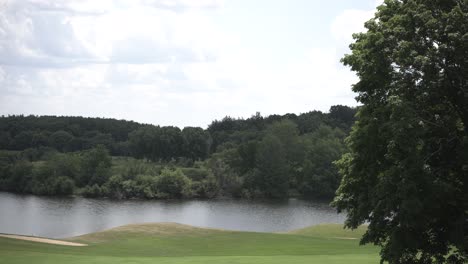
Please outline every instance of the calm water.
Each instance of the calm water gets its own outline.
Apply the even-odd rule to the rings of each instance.
[[[214,200],[204,201],[200,200],[180,201],[117,201],[102,199],[74,198],[52,198],[27,195],[22,195],[0,192],[0,233],[8,233],[58,238],[67,237],[88,233],[130,223],[155,222],[174,222],[203,227],[207,227],[251,231],[285,231],[322,223],[343,223],[345,215],[339,215],[325,203],[305,201],[293,199],[281,202],[265,202],[234,200]]]

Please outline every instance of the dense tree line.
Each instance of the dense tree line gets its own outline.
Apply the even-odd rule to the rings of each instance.
[[[247,119],[226,118],[212,122],[207,129],[196,127],[163,127],[109,119],[93,119],[77,117],[53,117],[13,116],[0,118],[1,134],[3,138],[1,147],[5,150],[0,153],[0,190],[48,195],[76,193],[88,196],[124,198],[165,198],[229,196],[255,198],[280,198],[296,196],[331,198],[339,184],[340,178],[334,163],[345,150],[344,139],[354,121],[355,108],[343,106],[333,106],[328,114],[316,111],[299,115],[291,114],[262,117],[259,113]]]
[[[130,133],[130,139],[129,144],[133,155],[138,158],[145,158],[152,161],[165,160],[165,161],[182,157],[192,160],[199,160],[204,159],[208,156],[211,141],[209,133],[201,128],[197,127],[186,127],[182,130],[176,127],[147,126],[138,129]]]
[[[146,125],[130,121],[100,118],[71,117],[59,116],[20,116],[4,116],[0,117],[0,149],[13,150],[23,150],[29,148],[51,147],[63,152],[78,151],[95,147],[98,145],[104,145],[115,155],[129,155],[128,139],[129,133],[137,129]]]

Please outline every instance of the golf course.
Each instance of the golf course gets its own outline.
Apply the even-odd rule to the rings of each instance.
[[[265,233],[232,231],[216,229],[202,228],[173,223],[146,223],[122,226],[99,232],[63,239],[67,245],[51,244],[50,240],[44,240],[48,243],[19,239],[15,237],[0,237],[0,263],[18,264],[29,263],[65,263],[69,264],[82,263],[186,263],[302,263],[350,263],[379,263],[378,247],[368,245],[359,247],[359,239],[365,230],[365,226],[353,231],[346,230],[340,225],[331,224],[314,226],[285,233]]]

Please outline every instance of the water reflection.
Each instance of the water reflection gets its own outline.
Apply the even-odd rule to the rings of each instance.
[[[204,200],[174,201],[116,201],[104,199],[70,198],[56,198],[27,195],[20,195],[0,192],[0,233],[9,233],[59,238],[79,235],[131,223],[154,222],[175,222],[197,226],[237,230],[267,232],[274,231],[285,231],[321,223],[343,223],[345,215],[339,215],[325,203],[291,199],[287,201]]]

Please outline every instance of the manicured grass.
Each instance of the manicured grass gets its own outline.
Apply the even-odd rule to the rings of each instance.
[[[358,239],[348,239],[359,234],[345,232],[340,225],[322,225],[285,234],[245,232],[240,232],[198,228],[183,225],[167,224],[158,224],[131,225],[69,239],[69,240],[90,244],[86,247],[74,247],[44,244],[5,238],[0,238],[0,263],[65,263],[69,264],[78,263],[289,263],[379,263],[378,248],[371,246],[358,246]]]
[[[360,239],[364,234],[367,228],[365,225],[361,226],[354,230],[344,229],[343,226],[334,224],[324,224],[322,225],[317,225],[313,226],[291,231],[290,234],[297,234],[318,237],[326,237],[341,238],[356,239]]]

